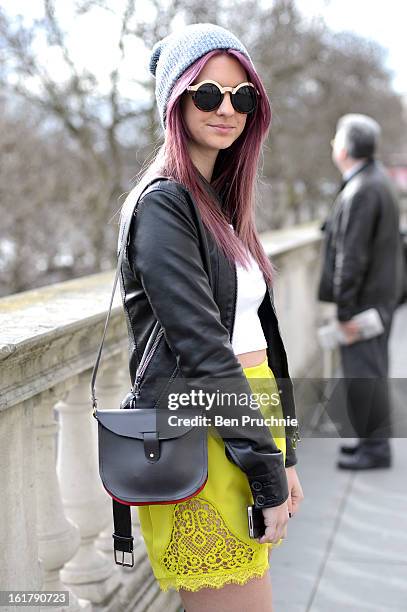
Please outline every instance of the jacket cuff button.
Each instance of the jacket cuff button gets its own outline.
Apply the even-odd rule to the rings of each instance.
[[[255,500],[257,505],[259,506],[263,506],[265,502],[265,497],[262,495],[258,495]]]
[[[261,483],[257,481],[253,481],[252,485],[251,485],[253,490],[256,491],[260,491],[262,489],[262,485]]]

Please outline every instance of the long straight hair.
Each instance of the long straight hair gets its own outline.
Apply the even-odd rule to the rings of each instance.
[[[260,242],[254,221],[256,185],[261,147],[267,135],[271,121],[271,109],[266,91],[256,71],[246,57],[235,49],[211,51],[195,62],[183,73],[174,86],[167,107],[165,140],[154,159],[142,174],[142,184],[158,174],[167,176],[183,185],[190,193],[199,210],[204,224],[211,233],[218,245],[230,262],[238,262],[245,268],[250,265],[247,250],[251,253],[262,271],[267,282],[272,284],[273,268]],[[184,120],[181,105],[181,99],[188,85],[192,84],[210,58],[221,54],[228,54],[236,58],[246,71],[248,80],[253,83],[260,93],[257,107],[253,114],[248,115],[243,132],[229,148],[219,151],[215,164],[211,184],[217,193],[222,195],[222,210],[219,204],[205,187],[199,174],[191,159],[188,148],[188,141],[191,137]],[[228,227],[229,220],[234,220],[235,234]]]

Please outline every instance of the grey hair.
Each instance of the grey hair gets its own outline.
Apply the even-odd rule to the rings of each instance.
[[[339,133],[340,139],[349,156],[355,159],[365,158],[369,158],[373,157],[376,149],[381,132],[380,125],[373,119],[367,115],[359,114],[348,114],[341,117],[337,124],[337,134]]]

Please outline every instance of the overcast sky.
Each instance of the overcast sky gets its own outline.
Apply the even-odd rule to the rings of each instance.
[[[322,16],[330,28],[336,31],[348,30],[378,42],[387,50],[386,66],[394,72],[393,83],[396,90],[407,95],[407,47],[406,43],[407,3],[403,0],[337,0],[297,0],[297,5],[306,18]],[[106,67],[111,66],[114,59],[109,43],[115,28],[114,20],[104,11],[76,21],[71,20],[71,10],[75,3],[71,0],[57,3],[57,8],[63,12],[64,24],[72,39],[72,46],[75,50],[75,58],[78,62],[88,66],[98,75],[107,74]],[[129,55],[123,75],[126,81],[126,95],[135,96],[140,94],[135,85],[131,85],[131,79],[136,69],[139,76],[142,65],[145,69],[144,75],[148,76],[148,62],[149,52],[134,43],[134,47]],[[10,15],[21,14],[29,18],[41,15],[42,0],[1,0],[3,6]],[[61,61],[47,49],[47,66],[54,75],[63,70]],[[143,0],[138,0],[138,10],[142,10]],[[114,0],[117,6],[123,5],[124,0]],[[45,46],[37,48],[39,53],[45,52]],[[89,40],[89,31],[93,34]]]
[[[387,67],[394,71],[393,84],[396,90],[407,95],[407,64],[406,60],[407,54],[406,34],[407,20],[407,3],[403,0],[297,0],[297,5],[305,16],[311,16],[322,15],[328,26],[335,31],[347,30],[369,39],[375,40],[387,50]]]

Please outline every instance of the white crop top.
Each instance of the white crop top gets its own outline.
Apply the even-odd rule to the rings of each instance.
[[[237,297],[235,319],[232,338],[232,347],[236,355],[267,348],[267,342],[263,332],[260,320],[258,314],[258,309],[263,300],[267,287],[262,272],[253,256],[249,253],[251,262],[251,266],[248,271],[236,262],[237,276]],[[233,231],[234,231],[233,225],[229,224]]]

